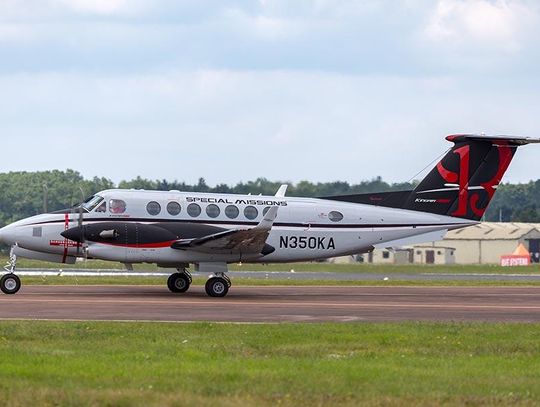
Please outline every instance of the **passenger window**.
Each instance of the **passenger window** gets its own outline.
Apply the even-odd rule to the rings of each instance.
[[[125,201],[116,199],[111,199],[109,203],[109,209],[110,213],[117,214],[121,214],[125,213],[126,209],[126,205]]]
[[[244,215],[247,219],[252,220],[254,220],[258,215],[258,209],[253,206],[247,206],[244,210]]]
[[[181,207],[179,203],[175,202],[169,202],[167,206],[167,211],[170,215],[175,216],[177,216],[181,211]]]
[[[225,212],[226,216],[231,219],[236,219],[239,215],[239,208],[233,205],[230,205],[226,207]]]
[[[192,217],[198,217],[201,213],[201,208],[198,204],[192,203],[188,205],[187,209],[187,213]]]
[[[220,214],[220,210],[218,206],[214,204],[209,204],[206,209],[206,213],[209,217],[213,218],[217,218]]]
[[[265,207],[263,211],[263,216],[265,216],[270,209],[272,207]]]
[[[154,201],[147,203],[147,211],[150,215],[155,216],[159,215],[159,214],[161,211],[161,207],[159,203]]]
[[[342,213],[335,211],[331,211],[328,216],[331,221],[334,222],[340,222],[344,217]]]
[[[103,213],[107,212],[106,211],[106,202],[103,202],[102,204],[97,207],[96,212]]]

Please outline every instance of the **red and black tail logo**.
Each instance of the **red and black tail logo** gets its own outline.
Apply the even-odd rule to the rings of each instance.
[[[482,142],[474,140],[469,140],[456,144],[452,149],[438,164],[419,185],[414,192],[414,200],[410,200],[407,207],[411,209],[449,215],[455,217],[479,220],[484,214],[515,154],[516,147],[502,140],[496,142],[488,141]],[[434,204],[439,207],[434,209]]]
[[[507,145],[502,144],[496,145],[494,149],[498,154],[498,162],[496,166],[489,165],[488,167],[496,168],[496,172],[486,181],[478,185],[471,184],[471,170],[470,155],[471,145],[469,144],[453,150],[451,153],[459,155],[459,172],[451,171],[444,167],[443,161],[439,162],[437,169],[441,177],[448,183],[458,184],[458,188],[457,209],[449,215],[456,217],[465,217],[470,209],[479,219],[483,216],[488,206],[479,207],[478,204],[481,199],[481,192],[477,192],[479,187],[487,194],[488,202],[493,198],[495,192],[511,162],[516,149]],[[483,167],[484,162],[478,167],[473,169],[476,173]]]

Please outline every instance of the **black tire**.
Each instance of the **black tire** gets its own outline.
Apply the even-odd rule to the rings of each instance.
[[[188,291],[190,287],[191,283],[190,279],[186,274],[180,273],[176,273],[171,275],[168,279],[167,284],[169,290],[174,293],[184,293]]]
[[[224,297],[228,294],[229,288],[229,284],[227,280],[223,278],[219,277],[213,277],[208,280],[205,286],[206,293],[211,297]]]
[[[21,283],[20,279],[17,275],[13,274],[5,274],[0,280],[0,290],[4,293],[10,295],[16,294],[21,288]]]

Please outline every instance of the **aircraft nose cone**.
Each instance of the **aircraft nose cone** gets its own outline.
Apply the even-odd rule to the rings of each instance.
[[[15,242],[15,237],[13,231],[13,230],[10,226],[6,226],[0,229],[0,243],[8,244],[9,245],[13,245]]]

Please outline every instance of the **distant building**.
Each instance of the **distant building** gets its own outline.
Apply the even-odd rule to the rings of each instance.
[[[413,262],[417,264],[435,264],[439,265],[448,264],[456,264],[456,249],[452,247],[448,247],[438,246],[436,247],[424,245],[417,245],[412,248],[413,254]]]
[[[389,249],[380,250],[376,250],[363,256],[365,261],[369,263],[388,264],[407,264],[413,262],[413,250],[410,248],[398,248],[400,249],[387,250]]]
[[[499,264],[501,256],[512,254],[521,242],[528,249],[531,254],[532,261],[537,264],[540,260],[540,224],[530,223],[501,223],[487,222],[478,225],[448,232],[443,241],[435,242],[430,245],[434,248],[443,247],[450,247],[455,248],[455,262],[459,264]]]
[[[448,232],[443,241],[418,245],[391,250],[385,249],[377,249],[370,253],[350,257],[344,260],[349,262],[356,261],[378,264],[404,264],[408,263],[423,264],[499,264],[502,256],[512,254],[521,243],[531,253],[531,263],[540,263],[540,224],[530,223],[504,223],[486,222],[477,225]]]

